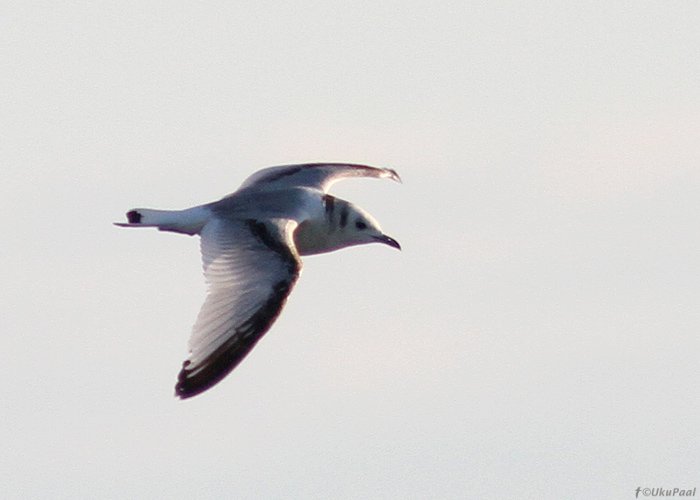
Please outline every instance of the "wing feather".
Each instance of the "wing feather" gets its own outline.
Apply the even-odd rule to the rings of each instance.
[[[241,190],[252,186],[261,189],[300,186],[315,188],[327,192],[334,183],[345,178],[358,177],[388,178],[401,183],[400,177],[393,169],[379,168],[364,165],[337,163],[308,163],[310,164],[290,165],[265,168],[253,174],[242,184]]]
[[[283,219],[263,222],[252,219],[240,220],[213,218],[201,231],[201,243],[205,278],[208,285],[208,294],[193,328],[190,340],[190,355],[183,365],[176,387],[176,395],[183,399],[199,394],[217,383],[236,367],[267,331],[279,315],[300,273],[301,263],[292,243],[292,233],[297,223]]]

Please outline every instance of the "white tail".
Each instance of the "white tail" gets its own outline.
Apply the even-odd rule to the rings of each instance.
[[[147,209],[139,208],[131,210],[126,214],[128,223],[113,223],[121,227],[156,227],[162,231],[168,231],[182,233],[190,235],[199,234],[202,229],[209,219],[211,214],[210,210],[203,206],[199,206],[183,210],[165,210]]]

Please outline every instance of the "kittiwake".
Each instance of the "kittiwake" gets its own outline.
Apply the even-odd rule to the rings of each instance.
[[[237,191],[215,202],[183,210],[132,209],[126,214],[128,223],[114,223],[123,227],[156,227],[160,230],[200,236],[204,273],[208,289],[206,298],[193,327],[189,343],[189,356],[182,366],[175,389],[176,396],[184,399],[200,394],[218,383],[241,362],[276,320],[301,272],[301,256],[328,252],[355,245],[378,242],[400,249],[398,241],[383,233],[378,223],[371,215],[351,203],[328,194],[329,188],[337,181],[352,177],[386,178],[401,182],[397,173],[391,169],[340,163],[314,163],[265,168],[250,176]]]

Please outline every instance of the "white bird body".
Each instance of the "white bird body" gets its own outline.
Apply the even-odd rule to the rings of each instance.
[[[207,297],[195,323],[189,343],[190,355],[183,365],[176,387],[176,396],[186,398],[199,394],[219,382],[243,359],[275,321],[301,272],[300,256],[327,252],[354,245],[378,242],[400,249],[398,242],[384,234],[373,217],[355,205],[327,194],[331,185],[340,179],[352,177],[385,177],[401,182],[395,171],[353,164],[305,164],[269,168],[256,172],[245,181],[239,190],[215,202],[183,210],[134,209],[127,213],[128,223],[114,223],[123,227],[156,227],[160,230],[201,236],[201,244],[204,272],[208,287]]]

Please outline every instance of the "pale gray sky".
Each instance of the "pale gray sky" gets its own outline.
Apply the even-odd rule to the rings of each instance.
[[[234,2],[6,2],[0,9],[0,211],[3,239],[0,255],[0,381],[0,496],[4,499],[229,499],[633,499],[637,487],[700,488],[700,242],[697,219],[700,212],[700,4],[693,2],[337,2],[329,0],[297,3],[254,0]],[[112,227],[131,207],[184,208],[230,194],[252,171],[271,165],[323,160],[365,163],[399,170],[405,184],[371,180],[346,181],[333,190],[372,213],[404,247],[403,253],[375,244],[306,259],[302,278],[277,324],[238,368],[216,388],[184,403],[172,395],[192,324],[205,294],[196,238]]]

